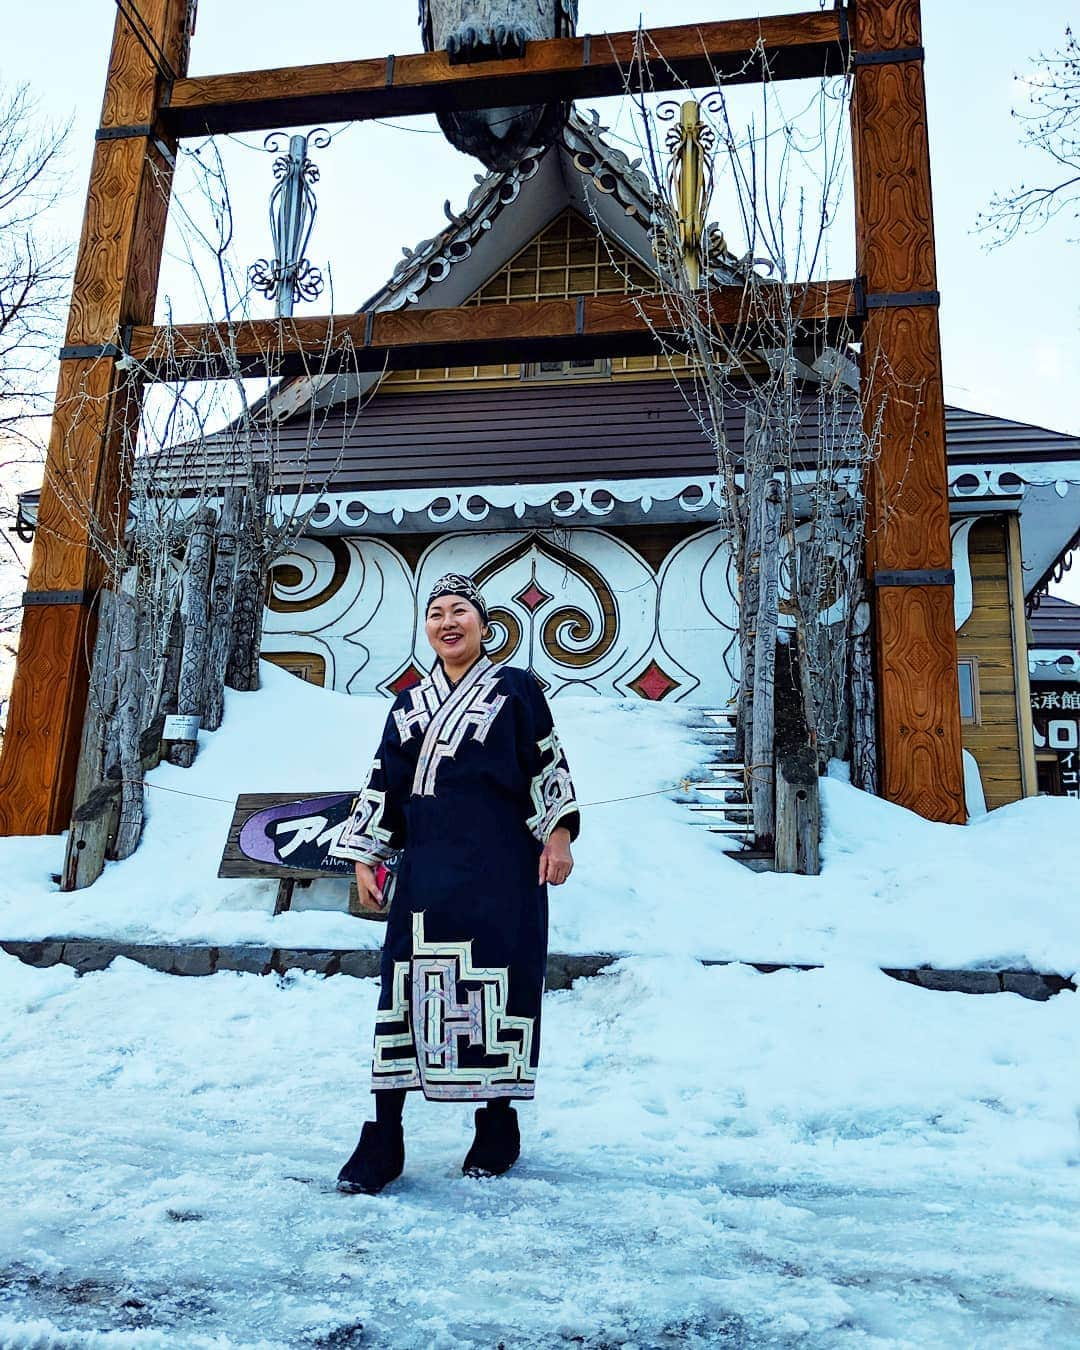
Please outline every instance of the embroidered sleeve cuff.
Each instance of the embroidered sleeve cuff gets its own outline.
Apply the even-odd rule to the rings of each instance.
[[[570,802],[548,828],[547,838],[549,838],[556,828],[563,827],[569,831],[571,842],[577,839],[580,833],[580,816],[576,804]]]
[[[388,861],[394,857],[398,850],[370,838],[344,839],[330,845],[327,850],[328,855],[335,857],[363,863],[373,867]]]

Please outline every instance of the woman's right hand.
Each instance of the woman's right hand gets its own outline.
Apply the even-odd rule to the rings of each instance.
[[[361,908],[380,913],[384,909],[383,898],[383,893],[376,883],[373,869],[367,864],[357,861],[355,865],[355,872],[358,896]]]

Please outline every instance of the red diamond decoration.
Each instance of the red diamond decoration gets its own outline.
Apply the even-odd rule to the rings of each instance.
[[[424,677],[424,673],[420,671],[411,662],[387,687],[395,696],[419,684]]]
[[[652,660],[646,668],[627,686],[641,697],[651,701],[660,701],[679,686],[679,682],[673,679],[665,673],[655,660]]]
[[[526,588],[512,598],[521,604],[532,614],[553,596],[539,588],[534,578]]]

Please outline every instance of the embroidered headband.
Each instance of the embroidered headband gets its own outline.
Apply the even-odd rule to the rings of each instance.
[[[486,606],[480,591],[471,579],[459,574],[446,574],[435,583],[427,601],[428,608],[434,600],[446,595],[461,596],[475,607],[485,625],[489,623]]]

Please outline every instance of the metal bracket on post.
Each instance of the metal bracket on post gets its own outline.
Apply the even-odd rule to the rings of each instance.
[[[878,587],[954,586],[955,582],[955,571],[951,569],[942,569],[878,570],[873,577],[873,584]]]
[[[881,292],[864,295],[863,302],[867,310],[878,308],[920,307],[925,306],[940,307],[940,292],[934,289],[926,291],[896,292]]]
[[[926,58],[923,46],[908,47],[876,52],[857,52],[853,54],[852,63],[855,67],[887,65],[915,61],[922,61]]]
[[[89,605],[93,603],[94,593],[84,589],[76,590],[55,590],[27,591],[22,595],[22,607],[56,605],[68,605],[72,604]]]

